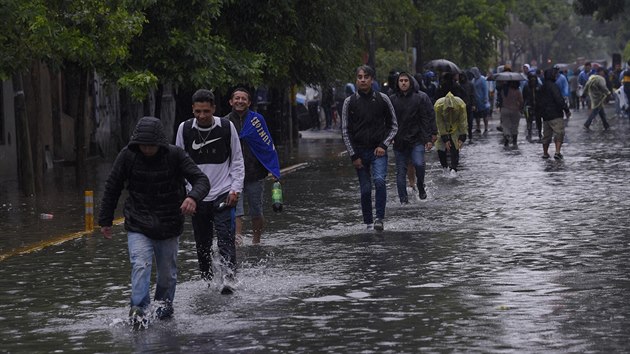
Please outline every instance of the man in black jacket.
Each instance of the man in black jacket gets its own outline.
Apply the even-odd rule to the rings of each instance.
[[[373,228],[378,231],[382,231],[385,212],[386,200],[387,150],[398,130],[396,117],[394,109],[388,96],[372,89],[374,71],[370,66],[362,65],[356,71],[356,78],[357,92],[345,99],[342,114],[342,135],[349,155],[356,170],[359,179],[362,211],[363,219],[368,229]],[[372,176],[374,180],[375,192],[376,221],[372,213]]]
[[[401,203],[408,203],[408,195],[406,187],[406,179],[409,161],[413,162],[412,166],[415,170],[416,184],[420,199],[426,199],[427,195],[424,188],[425,168],[425,148],[428,152],[432,147],[433,141],[432,137],[437,135],[436,121],[433,105],[429,97],[423,92],[414,90],[412,77],[409,73],[401,72],[398,77],[395,93],[389,97],[394,108],[399,128],[394,140],[393,147],[396,160],[396,180],[398,195]]]
[[[195,212],[197,204],[208,194],[210,187],[208,179],[183,149],[169,144],[159,119],[152,117],[143,117],[138,122],[127,146],[118,154],[106,183],[102,199],[98,221],[105,238],[112,239],[112,223],[118,200],[125,185],[128,193],[124,208],[125,228],[128,233],[128,248],[132,268],[131,277],[132,285],[130,319],[134,327],[146,323],[145,312],[150,303],[150,282],[153,256],[156,260],[157,280],[154,300],[158,303],[156,314],[159,319],[167,318],[173,315],[172,303],[176,289],[178,240],[183,231],[184,215],[191,215]],[[191,192],[186,193],[185,184],[187,180],[192,186]]]

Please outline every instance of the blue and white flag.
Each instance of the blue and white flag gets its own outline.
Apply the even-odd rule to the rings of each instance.
[[[280,179],[280,168],[279,159],[269,131],[264,120],[263,116],[250,110],[245,120],[240,134],[240,138],[244,139],[248,144],[252,152],[263,165],[272,175],[278,179]]]

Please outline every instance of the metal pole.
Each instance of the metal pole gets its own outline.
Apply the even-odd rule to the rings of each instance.
[[[93,205],[94,207],[93,198],[93,191],[89,190],[85,190],[85,231],[93,231],[94,229],[94,210]]]

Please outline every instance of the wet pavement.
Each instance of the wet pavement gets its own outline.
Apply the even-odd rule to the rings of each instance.
[[[586,115],[579,111],[568,123],[563,161],[543,160],[540,144],[526,142],[522,133],[517,148],[501,146],[496,113],[487,134],[478,134],[462,149],[460,175],[455,179],[442,176],[435,150],[427,154],[427,199],[401,206],[396,195],[393,152],[389,158],[388,199],[384,232],[367,231],[361,223],[357,179],[337,133],[304,131],[296,151],[282,151],[284,166],[308,162],[307,166],[284,176],[285,210],[279,214],[271,212],[269,181],[265,192],[267,224],[262,245],[252,246],[250,237],[239,251],[238,292],[230,296],[220,295],[217,282],[207,286],[197,275],[197,261],[189,221],[180,242],[178,286],[173,320],[155,321],[148,330],[133,332],[124,322],[128,311],[129,267],[124,230],[119,226],[112,242],[95,233],[55,245],[0,260],[0,347],[2,352],[215,352],[303,353],[324,352],[404,353],[423,352],[627,352],[630,348],[630,261],[628,179],[630,168],[629,120],[610,118],[612,129],[604,132],[598,121],[586,132],[582,127]],[[2,184],[0,218],[2,255],[83,229],[83,194],[68,186],[57,187],[35,201],[17,197],[9,184]],[[99,164],[91,176],[97,202],[109,164]],[[55,214],[52,220],[39,220],[41,211]]]

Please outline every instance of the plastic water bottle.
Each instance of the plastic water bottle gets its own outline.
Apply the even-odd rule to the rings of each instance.
[[[274,212],[281,212],[283,207],[283,201],[282,188],[280,182],[276,181],[273,185],[272,190],[272,205]]]

